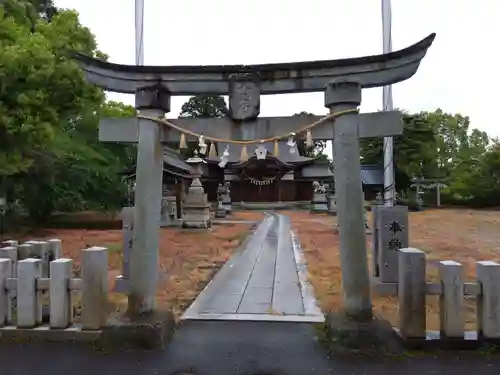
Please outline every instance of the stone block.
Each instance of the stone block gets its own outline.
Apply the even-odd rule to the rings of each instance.
[[[82,293],[82,313],[81,318],[82,324],[82,328],[86,330],[99,330],[105,325],[107,317],[108,302],[107,298],[108,294],[108,253],[106,248],[100,247],[92,247],[82,251],[83,258],[82,267],[82,278],[83,282]]]
[[[335,354],[376,356],[393,355],[397,355],[403,353],[404,347],[401,339],[394,330],[389,322],[376,318],[363,321],[350,320],[345,314],[341,313],[331,313],[326,316],[325,323],[325,341],[331,352]]]
[[[448,260],[439,262],[439,276],[442,287],[442,293],[440,296],[440,334],[441,338],[452,339],[464,339],[464,325],[465,321],[464,300],[464,291],[463,268],[461,264],[454,261]]]
[[[6,289],[6,279],[11,277],[12,273],[12,262],[10,259],[0,258],[0,327],[5,325],[9,316],[10,302],[10,297],[8,292]]]
[[[404,206],[395,206],[391,207],[383,206],[375,206],[374,215],[377,220],[374,226],[375,234],[377,242],[377,264],[376,268],[379,274],[379,281],[386,283],[398,282],[398,249],[409,248],[409,236],[408,213],[408,208]]]
[[[426,334],[426,260],[425,253],[417,249],[411,248],[407,248],[399,250],[399,278],[398,293],[399,305],[398,309],[400,334],[404,340],[425,340]]]
[[[72,269],[73,261],[69,259],[60,258],[50,263],[50,284],[49,288],[50,323],[50,327],[53,328],[63,329],[68,327],[72,322],[72,318],[71,293],[68,287],[69,282],[72,276]]]
[[[171,103],[171,96],[169,91],[164,87],[160,85],[155,86],[143,88],[137,91],[135,97],[135,105],[138,110],[150,109],[154,109],[161,110],[165,112],[169,112]]]
[[[172,336],[175,325],[175,321],[171,312],[159,311],[132,317],[125,315],[110,319],[103,328],[101,336],[101,342],[104,347],[120,349],[126,348],[143,349],[150,349],[162,350],[167,346]]]
[[[42,273],[42,277],[49,278],[49,264],[51,260],[51,254],[48,242],[42,241],[32,241],[33,249],[31,256],[42,260],[41,261]]]
[[[42,276],[42,263],[41,259],[28,258],[20,261],[17,264],[17,326],[21,328],[33,328],[42,322],[42,308],[40,295],[41,293],[36,290],[36,280]]]
[[[481,261],[476,263],[476,275],[478,281],[481,285],[481,294],[477,300],[477,323],[479,336],[484,339],[500,339],[500,264],[493,261]]]
[[[328,208],[328,201],[325,193],[317,193],[315,192],[312,199],[311,204],[311,212],[321,213],[325,213],[329,211]]]
[[[230,82],[229,107],[230,116],[233,120],[237,120],[241,121],[254,119],[258,117],[260,113],[260,87],[257,78],[247,74],[242,74],[238,75],[232,75]]]
[[[51,239],[47,241],[49,245],[50,256],[51,260],[55,260],[61,258],[62,252],[62,241],[59,239]]]
[[[9,259],[11,262],[11,275],[13,275],[13,277],[16,277],[17,273],[17,271],[18,251],[16,247],[9,246],[7,247],[0,248],[0,259]]]

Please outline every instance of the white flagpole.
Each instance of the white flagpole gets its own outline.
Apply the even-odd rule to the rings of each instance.
[[[384,201],[386,206],[395,206],[395,187],[394,176],[393,153],[393,137],[384,137],[383,143],[384,163]],[[382,0],[382,21],[383,43],[383,53],[388,53],[392,52],[392,32],[391,28],[392,24],[391,13],[391,0]],[[383,86],[383,111],[389,111],[393,110],[392,86]]]
[[[135,0],[135,61],[135,65],[144,65],[144,0]]]

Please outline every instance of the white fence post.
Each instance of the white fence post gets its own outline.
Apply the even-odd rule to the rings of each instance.
[[[0,248],[0,258],[5,259],[10,259],[11,261],[11,265],[12,271],[11,275],[14,275],[11,277],[16,277],[17,271],[16,267],[18,266],[16,264],[18,260],[18,254],[17,247],[8,246],[10,247],[6,247]]]
[[[49,245],[50,253],[52,260],[56,260],[61,258],[62,254],[62,241],[59,239],[51,239],[47,241]]]
[[[50,262],[50,288],[49,292],[50,318],[50,328],[67,328],[72,322],[71,293],[69,289],[69,282],[72,276],[72,268],[73,260],[61,258]]]
[[[481,285],[481,293],[477,300],[478,330],[478,336],[490,339],[496,339],[500,338],[500,264],[493,261],[481,261],[476,263],[476,276],[478,281]]]
[[[32,328],[42,322],[42,310],[40,294],[36,289],[36,280],[41,277],[42,273],[41,267],[42,263],[40,259],[27,258],[18,262],[17,277],[17,326],[21,328]]]
[[[106,248],[102,247],[92,247],[82,251],[83,255],[82,276],[83,281],[82,298],[82,328],[85,330],[98,330],[105,325],[107,317],[108,301],[108,252]]]
[[[31,242],[29,243],[24,243],[18,246],[18,260],[26,259],[31,257],[31,255],[33,252],[33,246]]]
[[[464,290],[463,269],[462,264],[450,260],[439,262],[439,275],[442,287],[442,292],[440,296],[440,329],[442,338],[464,339],[464,325],[465,321],[464,304]]]
[[[43,241],[34,241],[33,244],[33,251],[34,255],[33,256],[38,258],[41,259],[42,277],[46,278],[49,277],[49,264],[50,252],[49,245],[47,242]]]
[[[425,339],[426,335],[426,262],[425,253],[415,248],[408,248],[399,250],[398,261],[398,265],[399,283],[398,288],[400,333],[403,339]]]
[[[11,263],[12,263],[10,259],[0,259],[0,327],[5,325],[9,316],[9,310],[11,307],[10,300],[10,296],[6,288],[6,279],[12,276],[11,275],[12,270]]]

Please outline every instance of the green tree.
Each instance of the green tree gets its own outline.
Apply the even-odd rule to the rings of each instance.
[[[95,57],[106,58],[97,49],[95,39],[90,30],[80,25],[76,12],[60,11],[49,20],[38,7],[33,20],[26,16],[32,8],[32,3],[9,0],[8,6],[0,7],[0,92],[0,174],[4,190],[8,190],[10,199],[20,199],[34,221],[45,221],[54,210],[105,208],[116,206],[125,193],[125,187],[121,182],[118,172],[132,163],[135,156],[133,147],[98,143],[98,120],[103,116],[129,116],[135,114],[135,109],[120,103],[106,102],[102,90],[86,82],[80,68],[69,56],[76,51]]]
[[[201,94],[192,97],[185,103],[181,107],[180,117],[206,118],[215,117],[224,117],[228,114],[228,109],[225,101],[223,97],[218,95]]]

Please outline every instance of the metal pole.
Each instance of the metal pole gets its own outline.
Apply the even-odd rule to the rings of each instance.
[[[144,0],[135,0],[135,60],[136,58],[135,65],[144,65]]]
[[[394,175],[393,152],[393,137],[384,137],[383,143],[384,163],[384,204],[387,206],[395,206],[395,188]],[[383,42],[383,53],[388,53],[392,52],[391,19],[391,0],[382,0],[382,20]],[[393,110],[392,86],[383,86],[383,111],[389,111]]]

